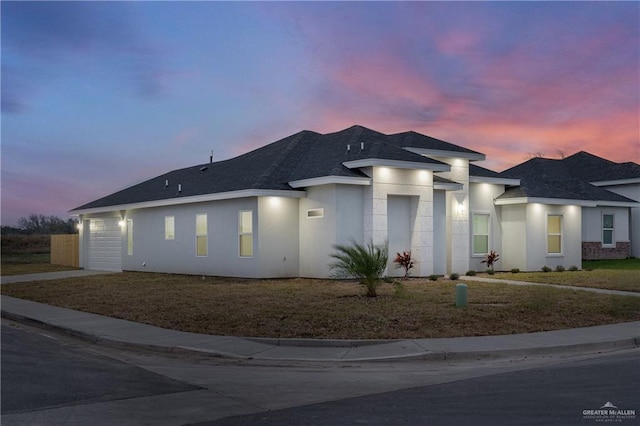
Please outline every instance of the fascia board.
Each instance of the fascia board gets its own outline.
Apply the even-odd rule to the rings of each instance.
[[[180,197],[143,202],[108,206],[92,208],[71,210],[69,213],[73,215],[86,214],[101,213],[119,210],[123,210],[147,208],[186,204],[213,201],[252,197],[267,196],[297,198],[302,198],[306,196],[306,191],[274,190],[247,189],[249,190],[231,191],[227,192],[184,197]]]
[[[477,176],[470,176],[469,181],[471,183],[489,183],[494,184],[514,186],[518,186],[521,184],[520,179],[502,178],[485,177]]]
[[[479,161],[486,160],[486,156],[480,153],[476,153],[453,151],[439,150],[429,149],[410,147],[402,147],[406,150],[420,155],[431,157],[463,158],[473,161]]]
[[[319,177],[299,180],[295,181],[288,182],[289,185],[294,188],[300,188],[312,186],[316,186],[330,184],[362,185],[366,186],[371,184],[371,179],[362,177],[333,176],[322,176],[324,177]]]
[[[455,191],[464,189],[464,185],[459,183],[434,183],[433,187],[435,191],[436,190]]]
[[[535,203],[551,205],[575,205],[587,207],[596,207],[597,203],[594,201],[585,200],[565,199],[546,198],[524,197],[516,197],[514,198],[495,199],[494,202],[497,205],[524,204],[530,204]]]
[[[595,186],[610,186],[619,185],[636,184],[640,184],[640,178],[632,178],[628,179],[613,180],[599,181],[591,182],[589,183]]]
[[[605,201],[598,201],[597,204],[598,207],[625,207],[636,208],[640,207],[640,202],[625,202]]]
[[[379,166],[380,167],[384,167],[404,169],[415,169],[430,170],[438,172],[439,171],[450,171],[450,166],[447,164],[437,164],[394,160],[371,158],[365,158],[367,159],[355,160],[342,163],[345,167],[350,169]]]

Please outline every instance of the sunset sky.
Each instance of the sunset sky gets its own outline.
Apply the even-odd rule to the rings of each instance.
[[[2,23],[2,225],[15,225],[18,218],[34,213],[66,217],[69,210],[131,184],[174,169],[207,162],[212,149],[216,160],[225,160],[305,129],[326,133],[358,124],[386,133],[413,130],[487,154],[487,161],[479,164],[499,172],[540,153],[555,158],[582,150],[616,161],[640,161],[640,3],[636,2],[398,2],[268,2],[264,3],[172,2],[1,2]]]

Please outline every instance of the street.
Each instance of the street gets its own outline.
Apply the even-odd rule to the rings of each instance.
[[[236,361],[192,356],[175,357],[100,347],[62,335],[3,320],[2,325],[2,425],[63,425],[67,424],[120,425],[152,424],[157,425],[210,424],[214,425],[347,424],[456,424],[485,425],[540,424],[549,425],[594,424],[594,420],[583,419],[583,410],[598,409],[609,401],[619,408],[639,410],[640,400],[637,390],[640,383],[640,349],[613,354],[564,357],[530,357],[518,359],[379,363],[324,363]],[[624,419],[621,424],[636,424],[637,419]]]

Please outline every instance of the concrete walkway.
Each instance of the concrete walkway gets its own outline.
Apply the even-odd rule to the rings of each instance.
[[[463,276],[459,278],[462,281],[469,281],[484,282],[501,283],[513,285],[530,286],[542,286],[573,290],[583,291],[604,294],[626,296],[631,296],[640,297],[640,292],[634,292],[615,290],[604,289],[584,287],[573,286],[556,284],[540,283],[521,281],[494,278],[471,276]]]
[[[416,359],[433,360],[490,358],[512,356],[525,356],[567,353],[588,353],[640,347],[640,322],[633,322],[567,330],[499,336],[421,339],[385,341],[246,338],[238,337],[206,335],[176,331],[119,319],[67,309],[10,297],[2,295],[1,302],[2,316],[14,320],[49,327],[101,345],[123,348],[144,349],[169,353],[194,353],[202,355],[239,359],[302,361],[383,361]]]
[[[98,271],[81,269],[83,270],[77,270],[61,271],[30,274],[20,275],[4,276],[0,277],[0,284],[4,284],[24,282],[60,279],[64,278],[83,277],[95,275],[115,273],[117,272]]]

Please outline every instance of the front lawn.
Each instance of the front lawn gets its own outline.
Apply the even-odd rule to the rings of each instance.
[[[640,297],[609,296],[577,291],[535,286],[525,287],[494,283],[468,283],[469,307],[455,308],[455,281],[416,279],[404,281],[401,289],[390,284],[381,285],[378,298],[363,297],[363,288],[351,282],[304,279],[272,280],[254,280],[127,272],[81,278],[5,285],[1,287],[2,294],[188,332],[244,336],[353,339],[384,339],[446,337],[509,334],[588,326],[640,320]]]
[[[640,272],[636,270],[597,269],[589,271],[585,270],[579,271],[547,272],[543,272],[497,273],[493,275],[481,274],[481,276],[489,278],[502,279],[550,284],[556,284],[572,286],[596,288],[636,292],[640,292]]]

